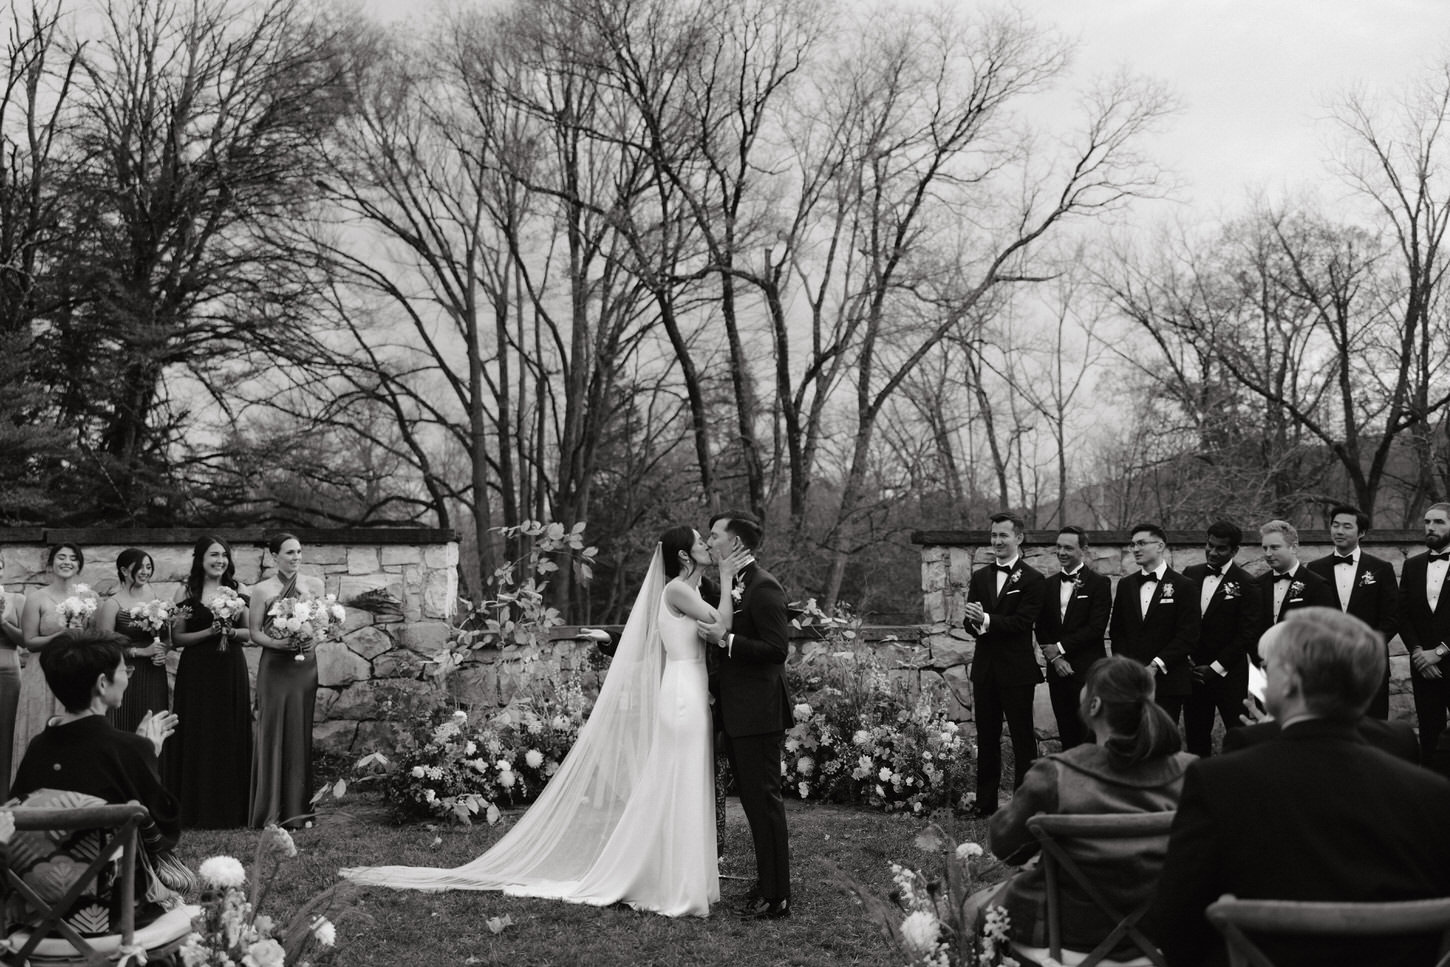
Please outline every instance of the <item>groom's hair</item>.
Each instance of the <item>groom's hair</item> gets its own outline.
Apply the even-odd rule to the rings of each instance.
[[[762,537],[762,527],[760,521],[751,513],[738,510],[728,510],[711,516],[709,525],[712,529],[719,520],[727,521],[726,530],[737,537],[747,549],[753,551],[757,549]]]

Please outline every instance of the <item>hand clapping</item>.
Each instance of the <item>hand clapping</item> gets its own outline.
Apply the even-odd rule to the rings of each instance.
[[[165,710],[157,712],[149,712],[143,717],[136,730],[136,734],[152,742],[158,755],[160,754],[163,744],[174,732],[179,720],[175,713]]]

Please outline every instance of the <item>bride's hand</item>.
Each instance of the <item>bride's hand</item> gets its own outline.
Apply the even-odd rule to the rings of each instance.
[[[721,586],[728,586],[741,571],[750,558],[750,552],[742,548],[732,553],[729,557],[722,559],[719,563],[719,571]]]

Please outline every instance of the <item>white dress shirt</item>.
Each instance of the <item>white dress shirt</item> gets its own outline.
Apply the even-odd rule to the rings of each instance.
[[[1342,564],[1338,558],[1338,552],[1335,552],[1335,558],[1333,572],[1341,610],[1346,612],[1353,592],[1355,575],[1358,569],[1360,557],[1360,550],[1357,546],[1351,553],[1352,564]]]

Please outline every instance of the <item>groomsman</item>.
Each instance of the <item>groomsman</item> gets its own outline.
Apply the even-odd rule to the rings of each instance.
[[[1200,637],[1200,617],[1197,602],[1197,585],[1168,566],[1166,560],[1166,534],[1157,524],[1145,523],[1133,527],[1130,548],[1139,569],[1119,579],[1110,624],[1112,652],[1130,657],[1156,670],[1156,701],[1176,722],[1192,687],[1190,656]]]
[[[1338,604],[1332,586],[1324,579],[1301,564],[1298,555],[1299,544],[1297,530],[1287,521],[1271,520],[1260,527],[1262,550],[1270,570],[1258,579],[1263,601],[1263,627],[1267,628],[1283,620],[1292,611],[1307,607],[1322,607],[1337,608]],[[1250,658],[1257,664],[1263,663],[1255,651],[1250,651]]]
[[[1450,670],[1450,661],[1445,660],[1450,653],[1450,590],[1445,581],[1450,564],[1450,503],[1436,503],[1427,509],[1424,518],[1426,553],[1409,558],[1404,564],[1400,586],[1400,634],[1410,654],[1413,694],[1423,761],[1429,763],[1437,741],[1447,725],[1447,709],[1450,705],[1450,687],[1445,676]]]
[[[1193,686],[1183,710],[1187,751],[1202,758],[1211,755],[1213,718],[1216,709],[1226,730],[1238,727],[1247,691],[1248,655],[1254,652],[1263,627],[1263,611],[1258,583],[1235,560],[1242,544],[1242,530],[1230,521],[1220,520],[1208,526],[1204,551],[1206,563],[1188,566],[1183,573],[1196,584],[1202,631],[1192,654]]]
[[[1046,593],[1046,579],[1034,568],[1026,565],[1019,551],[1026,529],[1021,517],[1003,511],[991,516],[990,539],[994,562],[971,575],[964,613],[965,628],[977,638],[971,672],[978,746],[975,812],[988,816],[997,809],[1001,774],[1001,742],[1002,720],[1006,720],[1012,743],[1015,762],[1014,789],[1021,784],[1037,753],[1032,713],[1034,687],[1042,678],[1033,646],[1033,628]]]
[[[1057,535],[1055,553],[1062,570],[1055,578],[1049,578],[1035,634],[1045,659],[1048,690],[1063,751],[1085,741],[1086,727],[1079,714],[1079,696],[1088,668],[1097,660],[1106,656],[1104,641],[1112,604],[1111,582],[1108,578],[1095,572],[1083,562],[1090,543],[1083,528],[1069,525],[1062,528]]]
[[[1398,631],[1399,592],[1393,567],[1389,562],[1362,551],[1359,545],[1369,530],[1369,516],[1351,505],[1338,505],[1331,509],[1330,535],[1335,551],[1306,565],[1309,569],[1323,578],[1333,587],[1341,610],[1363,621],[1382,635],[1386,648],[1386,665],[1383,681],[1366,714],[1373,718],[1387,720],[1389,715],[1389,685],[1388,644]]]

